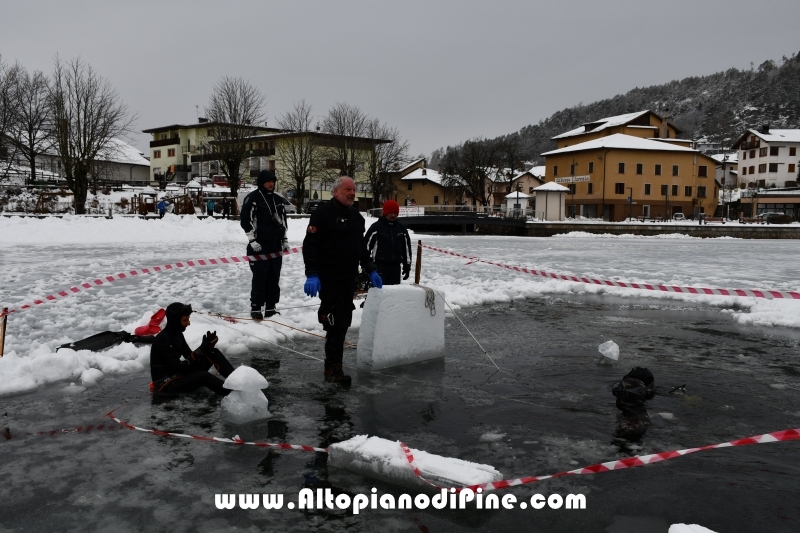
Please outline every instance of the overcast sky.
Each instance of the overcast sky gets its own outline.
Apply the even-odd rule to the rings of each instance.
[[[198,105],[201,113],[214,83],[222,76],[243,77],[265,93],[270,123],[304,97],[321,117],[335,102],[347,102],[396,127],[410,142],[412,154],[429,154],[433,149],[480,135],[490,137],[519,130],[564,108],[613,96],[639,86],[655,85],[688,76],[709,74],[732,67],[745,68],[800,51],[800,0],[682,0],[660,1],[630,0],[534,1],[530,0],[456,1],[234,1],[25,1],[5,1],[0,9],[0,53],[5,61],[18,60],[30,70],[52,71],[53,56],[69,59],[80,56],[114,85],[129,108],[138,115],[137,130],[178,123],[196,123]],[[149,137],[142,134],[133,139],[135,145],[147,154]]]

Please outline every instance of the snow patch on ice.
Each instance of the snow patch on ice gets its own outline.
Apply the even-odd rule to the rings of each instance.
[[[695,524],[686,524],[680,523],[678,524],[674,524],[670,526],[668,533],[715,533],[714,531],[702,526]]]
[[[494,442],[501,441],[506,435],[506,433],[496,433],[488,432],[483,434],[478,438],[482,442]]]

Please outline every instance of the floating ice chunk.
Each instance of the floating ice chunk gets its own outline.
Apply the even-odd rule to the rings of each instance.
[[[482,442],[494,442],[502,440],[506,433],[495,433],[489,432],[481,435],[479,439]]]
[[[224,382],[223,387],[231,390],[240,391],[252,391],[265,389],[269,385],[267,380],[256,370],[248,366],[242,365],[231,373]]]
[[[377,370],[442,357],[444,353],[444,330],[445,304],[439,293],[433,293],[433,307],[426,307],[426,291],[417,285],[393,285],[378,289],[370,288],[362,315],[357,352],[357,368],[365,370]]]
[[[660,416],[666,420],[674,420],[674,414],[667,412],[662,412],[657,414],[661,415]]]
[[[84,371],[83,371],[80,377],[81,383],[85,386],[91,386],[95,385],[104,378],[103,372],[98,369],[94,368],[90,368]]]
[[[242,424],[271,417],[268,407],[268,400],[261,390],[242,391],[234,390],[220,401],[222,418],[227,421],[236,424]]]
[[[265,378],[256,370],[250,367],[242,365],[229,375],[222,387],[232,390],[220,403],[222,418],[236,424],[240,424],[271,417],[268,407],[268,400],[261,389],[267,388],[269,384]]]
[[[84,386],[77,385],[76,383],[72,382],[68,386],[63,388],[62,391],[68,393],[81,393],[85,391],[86,391],[86,387]]]
[[[619,346],[612,340],[607,341],[598,346],[598,351],[602,354],[603,358],[607,360],[606,362],[614,362],[618,361],[619,355]]]
[[[668,533],[715,533],[715,532],[705,527],[696,524],[692,524],[688,525],[686,524],[680,523],[678,524],[674,524],[670,526]]]
[[[339,443],[328,446],[328,466],[346,469],[359,474],[415,489],[432,488],[416,476],[398,442],[364,435],[360,435]],[[500,472],[490,465],[474,463],[454,458],[444,457],[413,449],[411,452],[422,476],[432,482],[446,486],[466,486],[502,480]]]

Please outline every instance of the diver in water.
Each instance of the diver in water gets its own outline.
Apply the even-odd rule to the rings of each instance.
[[[647,368],[635,367],[618,383],[612,389],[612,393],[616,398],[616,406],[621,412],[619,418],[619,424],[614,436],[629,441],[636,441],[641,439],[651,423],[645,404],[646,400],[653,398],[655,394],[654,376]]]
[[[222,387],[224,380],[208,372],[213,366],[224,379],[234,370],[231,364],[215,346],[218,340],[215,332],[208,332],[204,335],[200,347],[193,351],[189,347],[182,332],[190,325],[191,306],[176,302],[169,305],[166,309],[167,326],[155,337],[151,350],[150,367],[155,393],[177,393],[192,392],[203,386],[222,396],[226,396],[231,391]]]

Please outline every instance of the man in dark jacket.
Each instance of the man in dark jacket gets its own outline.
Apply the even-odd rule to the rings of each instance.
[[[384,285],[396,285],[401,283],[401,268],[404,281],[408,279],[411,266],[411,245],[408,230],[397,220],[399,213],[399,205],[393,200],[387,200],[383,206],[383,215],[369,229],[366,234],[367,244],[370,254],[376,265],[378,272]]]
[[[189,347],[184,337],[183,333],[190,323],[191,306],[176,302],[169,305],[166,309],[167,324],[164,330],[157,334],[153,342],[150,359],[151,374],[155,393],[173,393],[192,392],[203,386],[222,396],[227,395],[230,391],[222,387],[224,381],[208,372],[213,365],[221,376],[227,377],[234,369],[225,357],[215,346],[218,340],[215,332],[207,332],[200,347],[193,351]]]
[[[282,196],[274,192],[277,178],[270,170],[261,170],[257,179],[257,189],[246,196],[241,209],[241,226],[245,231],[249,241],[246,254],[253,255],[280,252],[286,253],[289,249],[286,233],[288,224],[284,205],[289,204]],[[279,285],[282,257],[249,262],[252,274],[251,297],[251,317],[258,320],[263,319],[262,306],[267,317],[277,314],[275,308],[280,298],[280,289]]]
[[[359,263],[363,272],[367,272],[373,285],[378,288],[382,288],[382,281],[368,252],[364,235],[365,219],[353,206],[355,198],[355,183],[350,177],[342,176],[335,181],[332,200],[321,205],[312,213],[303,246],[306,280],[304,291],[308,296],[315,297],[319,292],[321,303],[317,316],[326,333],[324,377],[326,381],[348,386],[352,379],[343,373],[342,364],[345,337],[352,320],[353,302]]]

